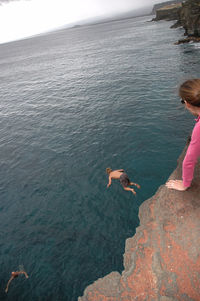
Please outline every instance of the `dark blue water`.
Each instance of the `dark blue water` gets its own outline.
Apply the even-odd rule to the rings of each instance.
[[[199,44],[173,45],[181,36],[184,31],[169,29],[171,22],[147,23],[148,17],[138,18],[65,30],[26,40],[0,45],[0,226],[0,300],[43,300],[77,300],[87,285],[114,270],[122,272],[125,239],[134,235],[138,223],[138,208],[143,201],[152,196],[160,185],[164,184],[176,165],[176,161],[194,124],[193,117],[183,109],[177,96],[178,85],[184,80],[191,77],[199,77],[200,55],[200,48]],[[124,168],[131,179],[141,185],[141,191],[137,190],[137,196],[124,191],[116,180],[108,190],[105,167]],[[4,292],[11,271],[18,270],[21,264],[30,276],[28,280],[23,277],[14,280],[11,284],[7,296]]]

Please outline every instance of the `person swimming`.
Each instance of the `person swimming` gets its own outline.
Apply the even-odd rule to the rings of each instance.
[[[27,279],[28,277],[28,276],[26,272],[24,271],[15,271],[17,272],[13,272],[12,271],[11,276],[7,284],[7,286],[5,290],[6,294],[8,291],[8,289],[10,284],[13,279],[17,278],[20,274],[24,274]]]
[[[134,183],[130,181],[128,176],[123,169],[115,170],[110,169],[112,168],[106,168],[106,173],[107,173],[109,177],[109,181],[107,185],[107,188],[111,186],[112,180],[113,179],[119,179],[121,184],[126,191],[130,191],[135,195],[136,193],[134,189],[127,186],[131,186],[133,185],[137,187],[138,188],[140,188],[140,185],[136,183]]]

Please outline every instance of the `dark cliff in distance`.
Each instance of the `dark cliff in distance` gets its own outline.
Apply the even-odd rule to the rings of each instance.
[[[153,6],[153,9],[151,14],[155,15],[157,10],[163,8],[163,7],[176,4],[181,3],[184,1],[182,0],[171,0],[173,1],[168,1],[156,4]]]
[[[182,7],[182,4],[180,3],[176,3],[178,4],[171,4],[163,7],[156,10],[156,16],[152,21],[166,20],[169,21],[174,20],[178,20]]]
[[[124,270],[121,274],[117,272],[113,272],[103,278],[96,281],[85,289],[83,297],[79,297],[77,301],[166,301],[200,301],[200,213],[200,162],[198,162],[195,171],[194,179],[191,187],[185,192],[176,191],[167,189],[166,186],[161,186],[153,197],[147,200],[141,205],[139,210],[140,226],[138,227],[134,236],[126,240],[124,259]],[[184,157],[186,148],[179,159],[177,168],[170,177],[170,179],[180,179],[181,175],[182,161]]]
[[[177,23],[172,27],[182,26],[185,30],[185,35],[189,36],[200,37],[200,1],[198,0],[188,0],[182,4],[182,8],[181,8]]]
[[[178,20],[175,24],[170,27],[172,28],[182,27],[186,30],[185,31],[184,35],[188,37],[186,38],[178,41],[176,44],[184,43],[192,41],[196,42],[200,42],[200,0],[188,0],[180,4],[176,4],[165,6],[161,8],[156,11],[156,17],[151,21],[168,20]]]

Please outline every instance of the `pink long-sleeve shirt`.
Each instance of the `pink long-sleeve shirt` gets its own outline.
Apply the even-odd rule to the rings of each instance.
[[[200,157],[200,116],[199,114],[198,119],[196,119],[196,125],[194,126],[191,138],[191,141],[187,150],[186,155],[183,162],[182,167],[182,175],[183,183],[184,187],[189,187],[191,184],[193,177],[195,165],[196,165],[198,157]]]

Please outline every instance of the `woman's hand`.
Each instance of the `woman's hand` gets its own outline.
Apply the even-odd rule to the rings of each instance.
[[[179,191],[184,191],[189,187],[184,187],[183,182],[182,180],[169,180],[165,185],[170,189],[178,190]]]

